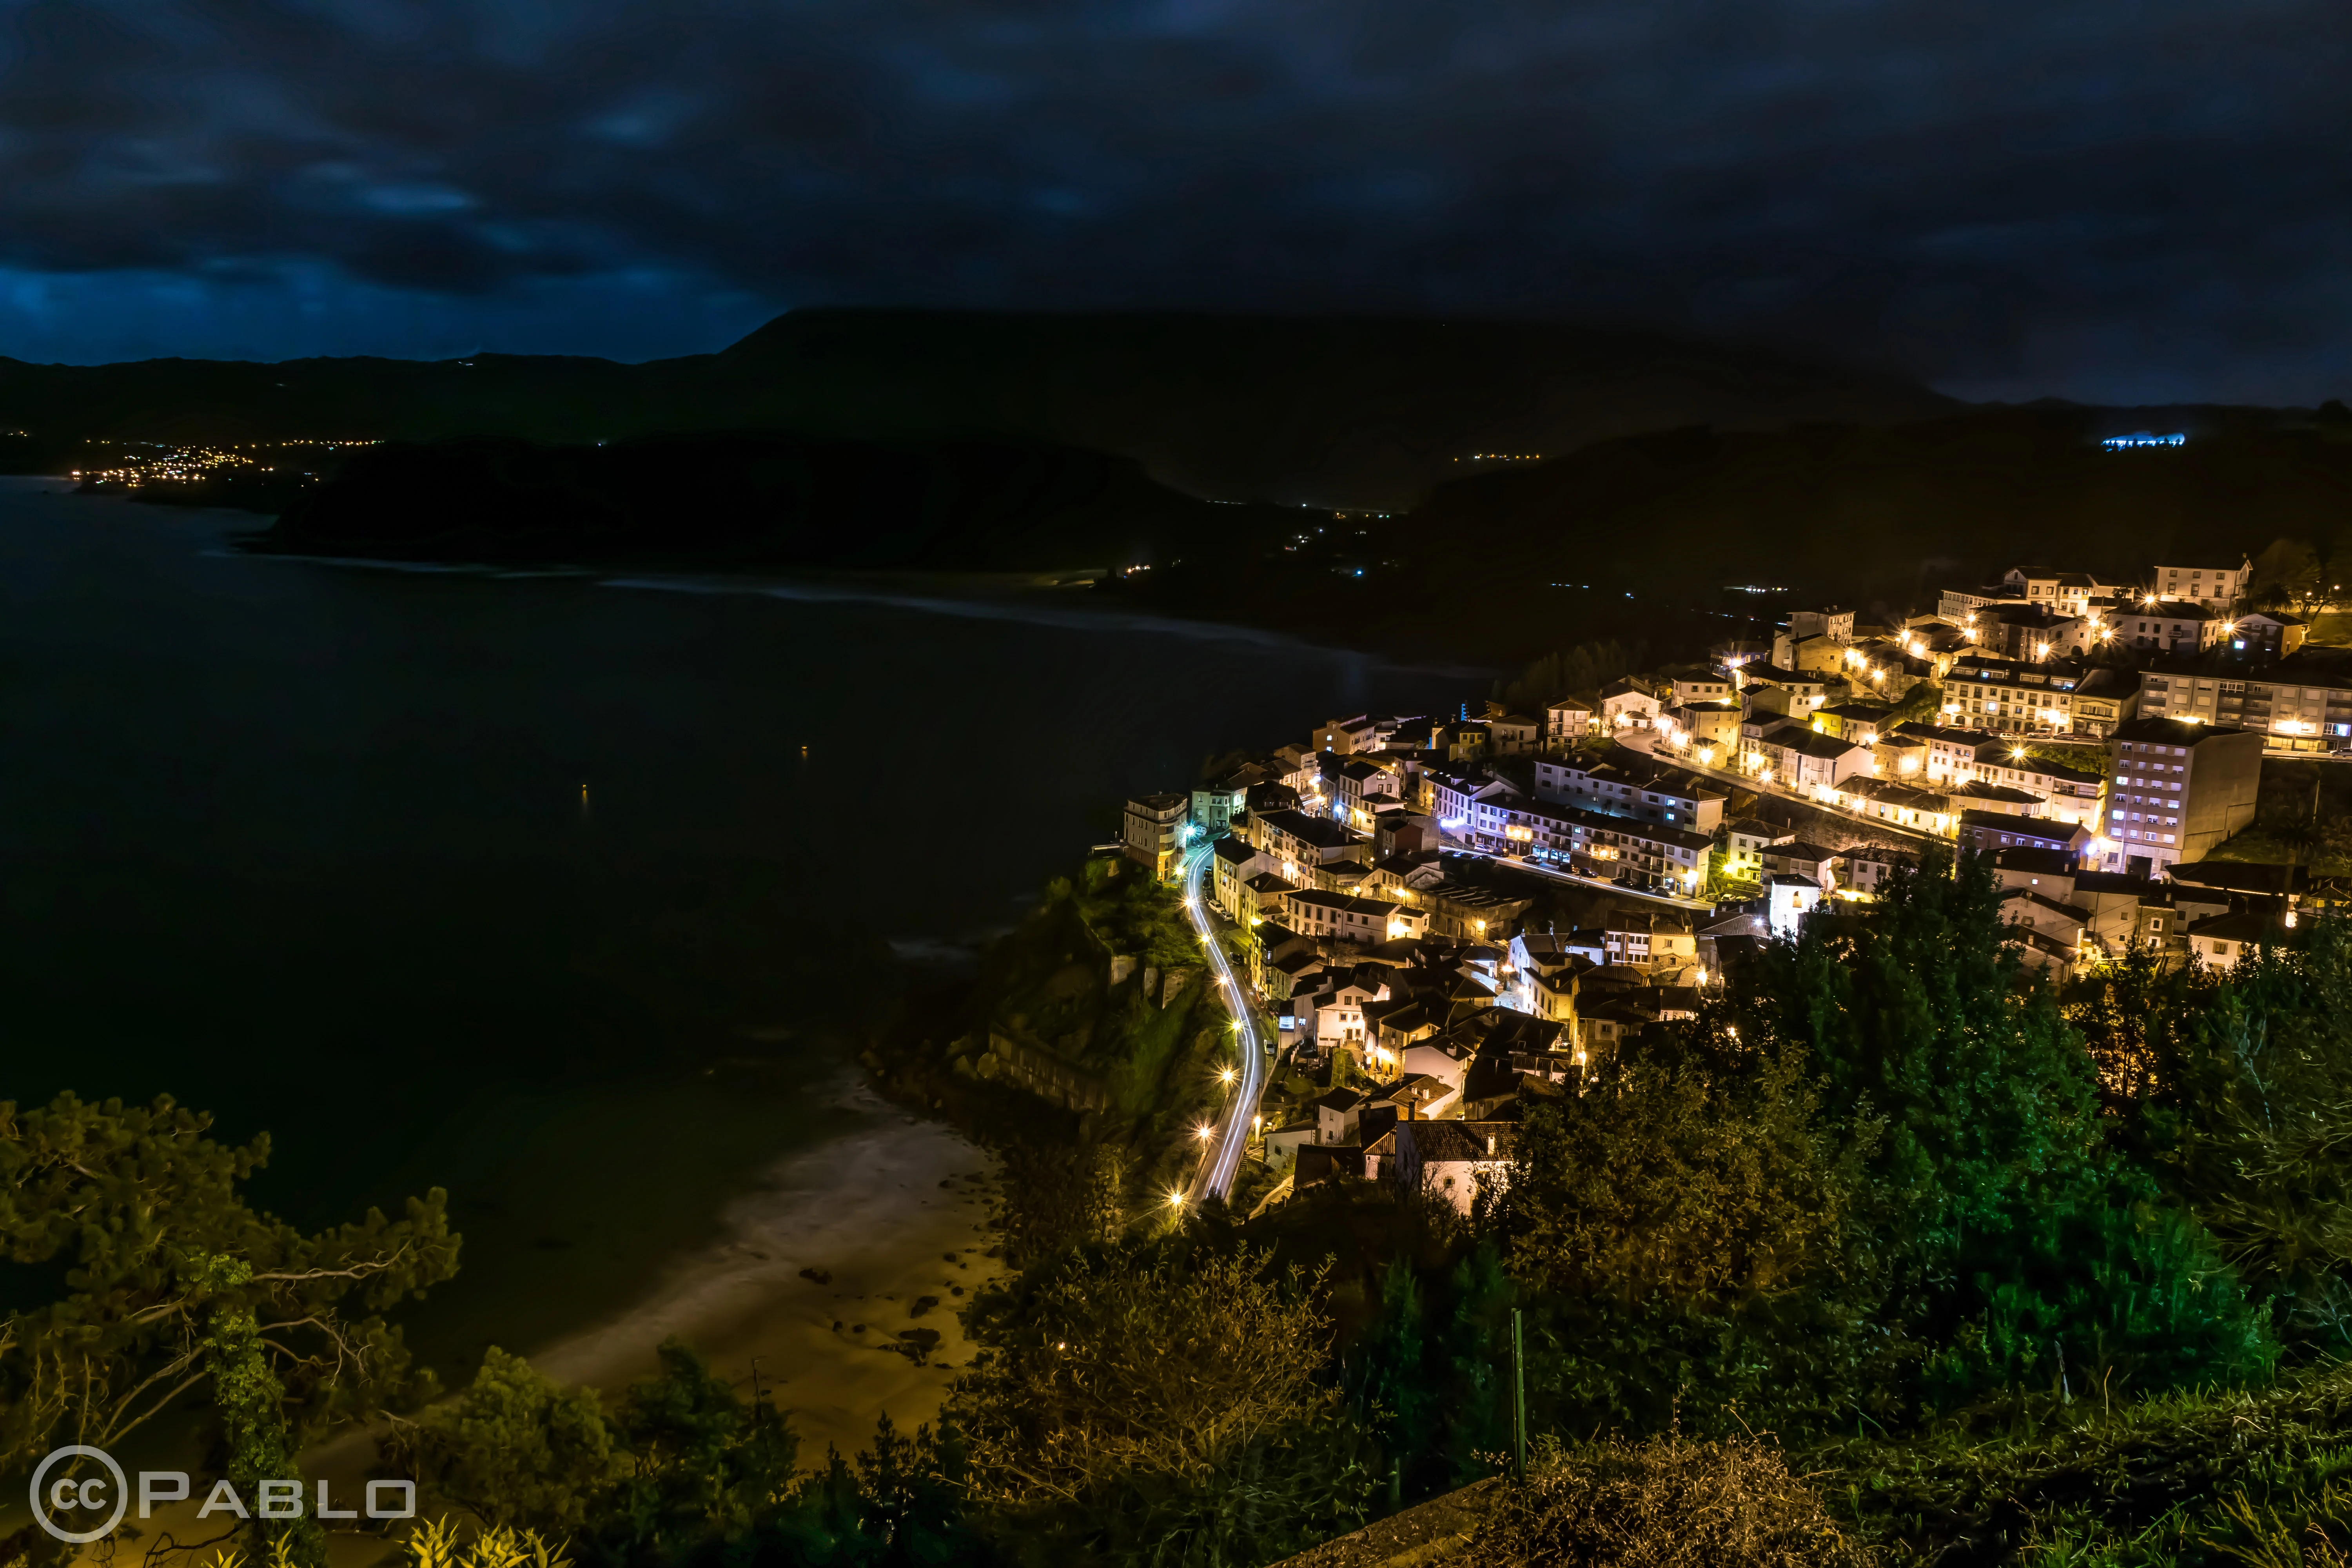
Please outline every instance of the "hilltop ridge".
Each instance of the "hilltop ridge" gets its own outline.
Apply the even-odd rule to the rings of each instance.
[[[1142,312],[1014,313],[822,308],[790,311],[720,353],[627,364],[597,359],[478,354],[459,360],[310,359],[271,363],[168,359],[82,367],[0,359],[0,428],[27,435],[9,466],[36,472],[68,444],[95,438],[232,442],[306,438],[432,440],[491,435],[563,444],[752,428],[864,439],[988,435],[1089,447],[1137,460],[1155,480],[1204,498],[1393,510],[1407,509],[1477,452],[1557,455],[1598,439],[1691,424],[1763,429],[1807,420],[1874,423],[1928,416],[1956,405],[1896,378],[1805,364],[1757,351],[1553,323],[1366,318],[1255,317]]]

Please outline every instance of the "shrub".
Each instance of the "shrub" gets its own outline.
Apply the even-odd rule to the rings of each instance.
[[[1522,1486],[1511,1488],[1471,1538],[1465,1560],[1500,1568],[1860,1568],[1875,1561],[1868,1550],[1846,1535],[1803,1481],[1790,1474],[1779,1448],[1748,1435],[1703,1443],[1675,1433],[1632,1446],[1615,1443],[1544,1454]]]

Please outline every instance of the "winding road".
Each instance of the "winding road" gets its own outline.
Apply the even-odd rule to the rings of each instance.
[[[1181,878],[1183,907],[1203,945],[1213,983],[1234,1025],[1238,1058],[1230,1099],[1218,1121],[1212,1126],[1208,1148],[1183,1199],[1189,1206],[1213,1195],[1222,1199],[1228,1196],[1246,1148],[1265,1082],[1268,1047],[1261,1021],[1214,931],[1206,891],[1207,877],[1213,857],[1205,840],[1188,855]]]

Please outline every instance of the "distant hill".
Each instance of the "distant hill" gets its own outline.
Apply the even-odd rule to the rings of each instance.
[[[1873,422],[1926,417],[1958,405],[1913,384],[1652,335],[1525,322],[1119,313],[1074,314],[807,310],[782,317],[714,358],[702,383],[723,405],[756,411],[766,423],[851,434],[973,428],[1026,434],[1136,457],[1160,480],[1207,498],[1402,510],[1477,453],[1560,455],[1597,439],[1691,424],[1760,428],[1811,419]]]
[[[1340,644],[1503,663],[1601,637],[1688,655],[1806,599],[1845,602],[1875,620],[1933,605],[1939,586],[1979,584],[2016,563],[2082,568],[2136,583],[2161,560],[2225,564],[2284,538],[2304,541],[2341,570],[2352,562],[2352,419],[2283,426],[2266,411],[2213,413],[2186,446],[2108,453],[2098,446],[2112,416],[2059,405],[1983,409],[1897,426],[1815,425],[1754,432],[1693,428],[1602,440],[1558,459],[1449,481],[1412,511],[1390,516],[1207,502],[1157,484],[1133,458],[1007,437],[912,437],[886,441],[774,434],[646,437],[598,448],[485,438],[372,448],[288,510],[268,547],[307,552],[500,560],[696,563],[714,566],[1060,570],[1150,561],[1155,569],[1103,584],[1103,597],[1157,613],[1267,626]],[[1742,583],[1788,590],[1784,596],[1725,592]]]
[[[1111,592],[1162,613],[1278,624],[1314,637],[1502,660],[1607,637],[1687,655],[1809,600],[1843,602],[1875,618],[1933,606],[1941,585],[1974,585],[2020,563],[2093,570],[2137,583],[2159,562],[2231,563],[2284,538],[2305,542],[2340,571],[2352,569],[2352,418],[2284,426],[2267,411],[2203,411],[2201,431],[2182,447],[2108,452],[2098,446],[2113,415],[2055,405],[1981,409],[1895,426],[1808,426],[1772,431],[1676,430],[1599,442],[1557,460],[1448,482],[1407,516],[1314,520],[1283,539],[1236,534]],[[1780,587],[1787,595],[1726,593],[1731,584]]]
[[[2202,428],[2183,446],[2107,452],[2099,440],[2117,422],[2110,413],[2055,405],[1971,410],[1943,418],[1892,426],[1806,426],[1767,434],[1687,429],[1605,442],[1530,469],[1477,476],[1441,487],[1410,521],[1421,536],[1507,538],[1531,572],[1659,590],[1757,581],[1888,607],[1913,602],[1942,583],[1979,584],[2012,565],[2039,563],[2113,574],[2122,583],[2143,581],[2155,563],[2258,553],[2279,537],[2301,539],[2328,556],[2352,544],[2352,426],[2281,426],[2269,410],[2199,410]]]
[[[965,434],[1018,436],[1134,458],[1158,480],[1207,498],[1402,510],[1478,453],[1559,455],[1598,439],[1693,424],[1757,429],[1811,420],[1875,422],[1927,417],[1955,405],[1915,385],[1718,346],[1541,323],[1130,313],[1032,314],[821,309],[789,312],[721,353],[627,365],[594,359],[480,355],[458,362],[318,359],[270,363],[171,360],[98,366],[38,365],[0,358],[0,430],[25,430],[32,439],[1,457],[21,469],[85,437],[235,441],[308,437],[425,440],[489,435],[572,444],[656,434],[757,427],[866,438]]]
[[[751,433],[644,438],[604,446],[550,446],[497,437],[374,447],[351,458],[332,480],[299,497],[257,544],[274,552],[374,557],[506,562],[640,563],[718,569],[796,567],[955,571],[1045,570],[1116,566],[1150,556],[1153,542],[1252,512],[1181,496],[1148,479],[1131,458],[1004,437],[931,437],[887,442]]]
[[[1649,336],[1522,323],[1128,314],[1037,315],[817,310],[785,315],[720,354],[644,363],[486,355],[438,363],[361,360],[58,367],[0,361],[0,464],[25,468],[89,437],[227,440],[384,437],[395,444],[321,468],[274,531],[276,547],[330,552],[786,566],[1048,569],[1154,563],[1103,595],[1150,610],[1281,627],[1334,642],[1503,661],[1602,637],[1688,650],[1785,607],[1786,598],[1724,594],[1727,584],[1762,584],[1894,615],[2021,562],[2086,567],[2131,580],[2163,557],[2221,560],[2293,537],[2352,570],[2352,410],[1961,406],[1905,384]],[[2098,438],[2140,428],[2189,431],[2186,446],[2107,453]],[[1500,465],[1455,460],[1479,453],[1545,456]]]
[[[551,441],[596,439],[639,434],[658,426],[661,401],[698,361],[671,361],[632,366],[601,359],[483,355],[472,360],[425,362],[374,358],[317,358],[270,363],[168,359],[90,366],[37,364],[0,357],[0,429],[24,432],[40,447],[51,448],[90,439],[241,442],[289,440],[434,439],[491,434]]]

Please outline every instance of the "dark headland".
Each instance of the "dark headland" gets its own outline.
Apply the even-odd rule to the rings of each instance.
[[[1686,642],[1758,606],[1726,587],[1758,584],[1873,607],[2051,553],[2119,563],[2237,544],[2248,524],[2326,550],[2352,508],[2352,414],[2317,410],[1966,406],[1896,378],[1662,337],[1537,323],[1130,314],[1006,314],[823,309],[791,312],[718,354],[639,363],[484,354],[459,361],[155,362],[89,367],[0,363],[1,465],[47,473],[137,460],[136,442],[270,453],[272,442],[378,442],[269,457],[266,476],[152,486],[147,495],[282,512],[258,546],[302,553],[723,569],[1087,572],[1108,595],[1157,612],[1264,625],[1358,646],[1511,660],[1579,634]],[[2184,447],[2113,454],[2100,438],[2143,426],[2189,430]]]

